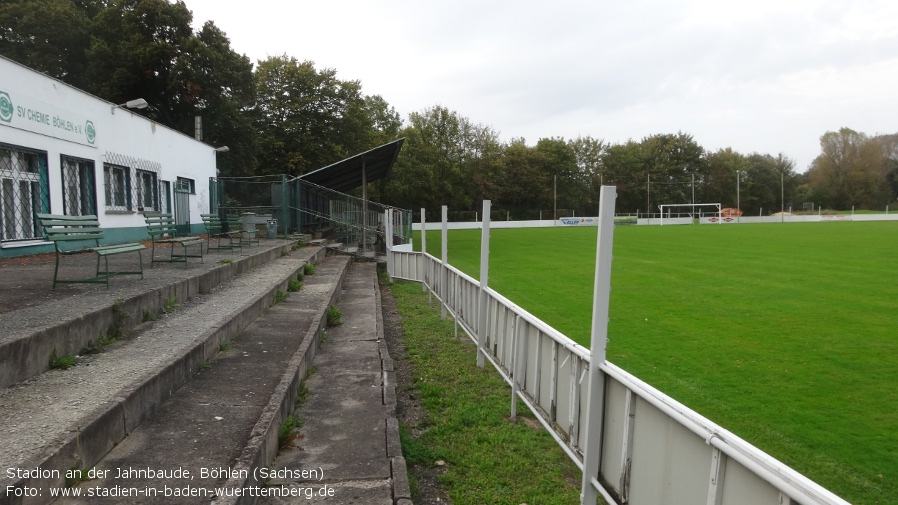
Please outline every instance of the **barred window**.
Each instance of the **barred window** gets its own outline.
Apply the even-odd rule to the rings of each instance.
[[[73,216],[90,215],[96,215],[96,187],[94,161],[62,156],[61,161],[61,170],[62,170],[64,214]]]
[[[6,145],[0,145],[0,240],[6,242],[37,239],[43,236],[33,214],[49,211],[49,187],[47,173],[47,153]]]
[[[139,211],[150,211],[159,210],[159,195],[157,174],[152,172],[141,170],[136,170],[137,176],[136,189],[137,187],[137,203]]]
[[[126,211],[131,210],[131,200],[130,169],[127,167],[109,164],[104,164],[105,195],[106,199],[106,210],[121,211]]]

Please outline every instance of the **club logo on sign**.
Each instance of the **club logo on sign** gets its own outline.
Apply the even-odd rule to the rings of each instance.
[[[0,121],[10,123],[12,119],[14,110],[12,102],[7,92],[0,91]]]

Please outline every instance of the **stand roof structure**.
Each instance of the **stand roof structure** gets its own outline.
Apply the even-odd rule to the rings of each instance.
[[[405,138],[401,138],[394,141],[353,156],[300,176],[301,180],[341,192],[345,192],[361,186],[363,181],[371,182],[386,177],[394,164]]]

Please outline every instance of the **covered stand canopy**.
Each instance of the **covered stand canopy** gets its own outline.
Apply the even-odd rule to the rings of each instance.
[[[299,177],[300,180],[308,182],[343,193],[361,186],[362,190],[363,219],[362,230],[368,229],[368,200],[367,187],[368,183],[386,177],[394,164],[405,138],[399,139],[345,159]],[[362,232],[363,244],[363,250],[367,250],[367,234]]]
[[[392,142],[353,156],[301,176],[301,180],[341,192],[346,192],[361,186],[364,194],[367,183],[384,178],[390,172],[404,141],[404,137]]]

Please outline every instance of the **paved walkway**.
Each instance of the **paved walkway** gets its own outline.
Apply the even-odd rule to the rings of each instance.
[[[295,414],[302,425],[289,447],[281,450],[273,466],[276,476],[268,486],[279,486],[312,502],[369,505],[411,504],[405,462],[402,457],[396,415],[395,377],[384,338],[377,281],[374,263],[354,263],[347,276],[339,305],[343,323],[329,329],[315,359],[313,372],[307,381],[308,395]],[[287,504],[304,500],[277,498],[262,499],[261,504]]]

